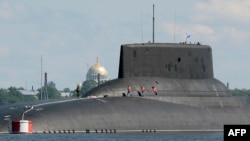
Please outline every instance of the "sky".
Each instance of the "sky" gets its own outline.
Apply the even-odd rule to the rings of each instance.
[[[65,88],[75,89],[77,84],[86,80],[86,75],[88,68],[96,63],[97,56],[100,63],[105,67],[109,74],[109,79],[114,79],[118,77],[119,56],[121,44],[138,43],[152,41],[152,5],[155,4],[155,42],[174,42],[178,43],[184,41],[187,33],[191,34],[190,42],[199,42],[212,46],[213,56],[214,77],[219,80],[224,84],[229,83],[230,89],[239,88],[250,89],[250,27],[250,0],[190,0],[186,1],[180,0],[35,0],[0,0],[0,88],[8,88],[11,86],[31,89],[32,85],[36,89],[41,88],[41,65],[42,67],[42,73],[47,72],[48,76],[48,81],[53,81],[59,91]]]

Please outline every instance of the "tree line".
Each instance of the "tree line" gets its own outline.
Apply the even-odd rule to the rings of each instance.
[[[43,94],[41,97],[41,88],[37,89],[37,94],[33,96],[26,96],[21,93],[20,90],[24,90],[25,89],[21,87],[19,88],[14,87],[10,87],[7,89],[0,89],[0,105],[3,104],[16,103],[20,102],[24,102],[40,100],[44,100],[45,95]],[[48,95],[48,99],[55,99],[64,98],[61,96],[61,92],[57,90],[56,85],[52,80],[50,83],[49,81],[46,88],[46,92]],[[80,97],[84,96],[87,93],[92,89],[98,85],[97,82],[96,82],[92,80],[87,80],[83,82],[82,83],[82,87],[80,91]],[[230,94],[233,96],[250,96],[250,89],[236,89],[238,88],[229,90]],[[77,97],[77,94],[75,89],[73,90],[68,89],[70,88],[66,88],[62,90],[64,91],[63,92],[71,93],[69,94],[71,95],[65,98],[72,97]],[[45,91],[45,87],[42,87],[42,91]]]
[[[237,89],[230,90],[231,95],[234,96],[250,96],[250,89],[239,89],[235,88]]]
[[[31,101],[35,100],[35,96],[34,98],[25,99],[25,98],[19,90],[23,90],[23,88],[19,88],[11,87],[7,89],[0,89],[0,104],[4,104],[13,103],[20,102]]]
[[[12,87],[12,86],[7,89],[0,88],[0,105],[5,104],[16,103],[34,101],[39,100],[43,100],[47,98],[50,99],[56,99],[63,98],[60,91],[56,88],[56,84],[52,81],[50,83],[49,81],[46,88],[44,87],[37,89],[36,92],[39,92],[35,95],[31,95],[27,96],[28,95],[24,95],[20,92],[25,89],[21,87],[20,88]],[[80,91],[80,96],[83,96],[89,91],[93,88],[97,86],[97,82],[96,82],[92,80],[88,80],[83,82],[82,85],[83,86]],[[76,97],[77,94],[75,90],[72,90],[72,91],[68,88],[64,88],[62,92],[65,92],[71,94],[65,98],[73,97]],[[41,96],[41,89],[43,94]],[[46,90],[46,95],[45,93]]]

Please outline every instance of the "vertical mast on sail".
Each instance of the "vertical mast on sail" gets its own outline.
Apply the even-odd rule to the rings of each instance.
[[[155,31],[154,27],[154,23],[155,19],[154,14],[154,3],[153,6],[153,35],[152,39],[153,37],[152,41],[154,44],[154,29]]]

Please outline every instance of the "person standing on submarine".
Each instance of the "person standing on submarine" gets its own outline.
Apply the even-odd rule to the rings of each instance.
[[[139,96],[143,96],[142,97],[144,96],[145,88],[144,86],[141,86],[141,93],[140,91]]]
[[[132,96],[131,91],[131,86],[129,84],[127,87],[127,95],[128,97]]]
[[[157,95],[158,95],[157,90],[157,89],[154,85],[152,88],[154,94]]]

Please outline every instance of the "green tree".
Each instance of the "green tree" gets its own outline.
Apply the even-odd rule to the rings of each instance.
[[[56,85],[53,81],[49,81],[51,82],[48,82],[47,86],[51,88],[52,88],[56,89]]]
[[[8,102],[8,91],[5,89],[0,89],[0,104],[7,104]]]
[[[80,92],[82,96],[83,96],[89,92],[89,91],[98,86],[98,83],[96,81],[92,80],[87,80],[85,81],[84,81],[82,85],[81,92]]]
[[[237,89],[230,90],[231,95],[234,96],[250,96],[250,90],[248,89],[239,89],[235,88]]]
[[[98,85],[97,82],[96,82],[93,80],[87,80],[82,83],[82,87],[80,91],[80,95],[83,96],[92,89],[96,87]],[[73,96],[74,97],[76,97],[77,96],[76,89],[73,91],[72,90]]]
[[[6,104],[10,103],[23,102],[24,100],[24,98],[20,91],[16,88],[15,87],[11,87],[6,90],[7,89],[0,89],[0,104]]]
[[[64,87],[63,92],[70,92],[70,89],[69,88],[65,88]]]
[[[48,82],[47,87],[42,87],[43,94],[42,95],[42,99],[46,99],[47,97],[47,95],[45,95],[45,91],[48,95],[48,99],[52,99],[61,98],[61,95],[59,91],[57,90],[56,85],[55,83],[51,81],[52,82]],[[41,99],[41,89],[38,89],[39,92],[37,96],[38,96],[39,99]]]
[[[24,100],[23,95],[21,93],[18,89],[14,87],[11,87],[7,89],[9,90],[8,94],[9,92],[8,97],[8,103],[10,103],[23,102]]]

